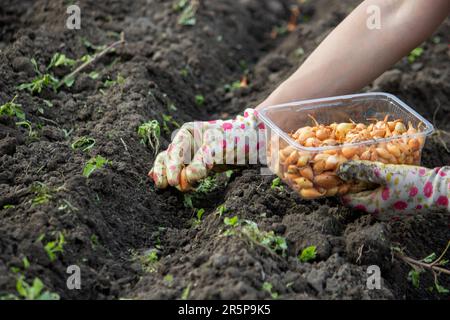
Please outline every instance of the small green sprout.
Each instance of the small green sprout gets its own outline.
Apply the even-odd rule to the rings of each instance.
[[[37,133],[34,131],[30,121],[26,120],[22,121],[16,122],[16,126],[21,127],[22,127],[28,130],[28,136],[31,137],[36,137]]]
[[[187,287],[183,290],[181,297],[181,300],[187,300],[189,298],[191,287],[191,283],[189,283]]]
[[[304,263],[307,262],[311,261],[315,259],[317,254],[316,247],[317,246],[308,246],[307,248],[303,249],[301,253],[298,257],[299,261]]]
[[[137,132],[141,139],[141,143],[146,144],[147,144],[153,149],[155,154],[158,152],[159,148],[159,140],[161,133],[159,122],[156,120],[151,120],[140,125],[138,128]]]
[[[164,114],[162,114],[162,120],[163,118],[162,124],[162,128],[165,133],[169,135],[170,133],[170,131],[169,124],[174,126],[177,128],[181,127],[180,126],[179,123],[174,120],[172,116]]]
[[[198,2],[195,0],[191,0],[188,4],[184,1],[179,1],[178,5],[182,5],[183,6],[178,6],[178,8],[182,9],[181,13],[178,19],[178,24],[185,26],[192,26],[196,24],[196,14],[198,6]]]
[[[97,71],[93,71],[88,74],[88,75],[91,79],[96,80],[100,75]]]
[[[141,264],[142,270],[146,272],[152,273],[157,271],[157,264],[159,259],[157,250],[156,249],[152,249],[143,254],[139,254],[139,253],[133,250],[132,253],[132,260],[137,261]]]
[[[100,169],[106,165],[112,163],[101,155],[97,155],[89,160],[88,161],[85,166],[82,173],[87,179],[95,170]]]
[[[213,176],[209,176],[199,182],[199,185],[195,188],[195,192],[198,193],[208,194],[209,193],[217,189],[218,187],[217,177],[215,175]]]
[[[287,249],[287,244],[285,238],[280,236],[275,235],[274,231],[260,231],[256,223],[248,220],[244,220],[241,229],[241,233],[246,236],[252,241],[259,244],[276,253],[284,255]]]
[[[3,209],[9,209],[12,208],[10,209],[15,208],[15,205],[9,204],[7,204],[3,206]]]
[[[413,49],[408,56],[408,59],[409,63],[413,63],[423,54],[424,50],[423,48],[419,47],[414,49]]]
[[[222,216],[227,210],[225,206],[226,205],[221,204],[223,205],[221,205],[217,208],[216,215],[218,215],[219,217],[223,217]]]
[[[256,223],[250,220],[246,220],[240,221],[237,216],[230,218],[224,218],[224,224],[232,228],[227,230],[222,234],[225,236],[240,235],[245,237],[252,242],[262,246],[275,253],[280,254],[284,256],[287,249],[287,243],[284,237],[275,235],[274,231],[261,231]]]
[[[48,66],[47,65],[47,70],[49,70],[52,68],[62,66],[66,66],[71,67],[75,65],[77,61],[73,59],[68,58],[65,54],[59,53],[55,53],[52,58]]]
[[[205,212],[206,211],[203,208],[199,209],[198,209],[196,213],[196,218],[195,218],[192,223],[194,228],[200,225],[202,221],[203,216]]]
[[[48,291],[43,291],[44,285],[39,278],[34,278],[32,285],[28,284],[25,280],[24,276],[19,276],[16,283],[16,289],[20,297],[21,297],[27,300],[59,300],[59,295]]]
[[[224,87],[225,92],[229,92],[237,90],[237,89],[241,88],[241,81],[237,80],[238,81],[235,81],[230,84],[225,84]]]
[[[145,257],[146,262],[150,263],[154,263],[158,261],[158,257],[157,252],[156,250],[151,250]]]
[[[0,106],[0,115],[4,115],[12,117],[14,117],[14,116],[20,120],[25,121],[25,114],[22,110],[21,108],[21,104],[14,103],[17,97],[17,95],[15,95],[12,100]]]
[[[63,247],[66,242],[64,236],[62,232],[58,232],[56,239],[45,244],[44,249],[46,251],[49,258],[52,263],[56,259],[57,253],[62,253],[63,251]],[[45,235],[44,235],[39,238],[42,240],[44,239]]]
[[[99,240],[97,235],[96,234],[92,234],[90,238],[91,246],[94,251],[99,244]]]
[[[279,295],[278,293],[273,291],[273,286],[272,284],[268,282],[264,282],[262,287],[263,291],[265,291],[271,295],[272,299],[278,299]]]
[[[177,12],[178,12],[184,9],[189,2],[189,0],[177,0],[172,6],[173,10]]]
[[[200,107],[204,105],[205,101],[205,97],[203,95],[197,94],[199,95],[195,95],[195,101],[196,105]]]
[[[83,151],[87,151],[91,149],[92,149],[96,142],[97,141],[93,138],[85,136],[82,136],[76,140],[71,144],[71,148],[74,150],[80,149]]]
[[[187,193],[185,193],[183,198],[183,203],[186,208],[194,209],[192,198],[192,195],[191,195]]]
[[[421,270],[417,270],[413,269],[408,273],[408,278],[416,289],[418,289],[420,286],[420,275],[422,271]]]
[[[59,80],[57,78],[50,74],[41,74],[37,68],[38,76],[33,79],[30,83],[25,83],[21,84],[18,86],[18,90],[28,90],[31,94],[38,93],[39,95],[44,88],[48,88],[53,89],[55,92],[59,84]]]
[[[179,71],[179,73],[183,78],[185,78],[189,75],[189,71],[187,67],[183,68]]]
[[[109,79],[104,82],[103,86],[106,88],[107,88],[111,87],[115,85],[120,85],[121,87],[124,83],[125,85],[125,79],[122,75],[118,74],[115,80],[111,80]]]
[[[35,197],[31,200],[32,206],[41,205],[47,203],[52,199],[52,194],[51,196],[52,191],[47,185],[41,182],[34,182],[32,186],[31,185],[31,190],[35,195]]]
[[[22,261],[24,269],[28,269],[30,267],[30,263],[27,257],[26,256],[22,258]]]
[[[234,216],[230,218],[229,217],[225,217],[224,220],[224,224],[228,226],[234,227],[238,225],[239,221],[239,220],[238,216]]]
[[[64,128],[60,130],[64,131],[63,132],[64,136],[64,138],[67,140],[73,132],[75,130],[72,128],[68,130]]]
[[[23,127],[27,129],[28,131],[28,136],[30,137],[34,137],[38,134],[33,130],[31,122],[27,120],[23,120],[25,121],[21,121],[14,123],[19,127]]]
[[[272,190],[283,191],[284,189],[283,185],[281,184],[282,182],[280,177],[276,177],[272,182],[271,187]]]
[[[173,281],[174,277],[172,276],[174,275],[168,274],[165,276],[164,276],[163,280],[166,284],[171,285]]]

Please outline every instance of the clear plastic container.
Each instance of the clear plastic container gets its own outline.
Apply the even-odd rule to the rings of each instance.
[[[359,192],[369,188],[366,184],[355,182],[345,182],[339,179],[335,173],[340,164],[349,160],[369,160],[387,163],[420,165],[421,153],[426,137],[434,131],[432,124],[403,102],[393,95],[385,93],[366,93],[294,102],[268,107],[260,111],[260,117],[266,126],[267,164],[271,170],[295,190],[304,198],[311,199],[328,196],[342,195],[351,192]],[[400,118],[407,128],[410,121],[412,126],[421,129],[416,133],[399,135],[331,146],[306,147],[298,143],[290,134],[305,126],[313,126],[311,116],[316,119],[318,123],[326,125],[334,123],[350,122],[371,124],[370,118],[382,120],[389,114],[389,122]],[[380,148],[386,149],[393,150],[392,145],[400,150],[389,156],[381,157]],[[336,167],[332,165],[337,161]]]

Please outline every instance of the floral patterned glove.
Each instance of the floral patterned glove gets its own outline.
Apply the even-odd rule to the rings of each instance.
[[[264,133],[257,129],[264,129],[264,124],[258,121],[257,112],[253,109],[246,109],[244,115],[230,120],[219,120],[203,122],[191,122],[184,124],[177,133],[166,151],[159,153],[155,160],[154,167],[150,170],[149,174],[158,188],[165,188],[170,185],[175,187],[182,191],[188,191],[193,184],[207,176],[209,171],[217,164],[258,164],[258,151],[265,152],[264,142],[265,138]]]
[[[344,180],[357,180],[375,183],[382,186],[375,190],[345,195],[342,199],[345,205],[373,214],[380,219],[397,219],[404,216],[408,216],[431,209],[445,209],[450,211],[449,205],[450,189],[450,167],[446,167],[429,169],[417,166],[382,164],[384,163],[365,161],[350,161],[342,164],[338,171],[338,175]]]

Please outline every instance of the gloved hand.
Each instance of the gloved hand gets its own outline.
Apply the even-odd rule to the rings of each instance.
[[[342,164],[337,173],[342,180],[357,180],[375,183],[381,185],[378,189],[343,196],[342,199],[345,205],[370,213],[380,219],[395,219],[410,215],[431,209],[440,209],[444,208],[450,210],[449,206],[450,188],[450,167],[446,167],[431,169],[417,166],[384,164],[379,162],[363,161],[350,161]]]
[[[258,121],[257,112],[253,109],[246,109],[244,115],[230,120],[219,120],[203,122],[193,122],[185,123],[177,133],[167,150],[157,154],[153,168],[149,171],[149,176],[158,188],[165,188],[170,185],[175,187],[182,191],[187,191],[197,182],[207,176],[209,171],[217,164],[224,164],[229,165],[236,164],[257,163],[258,152],[264,152],[264,133],[257,129],[264,129],[264,124]]]

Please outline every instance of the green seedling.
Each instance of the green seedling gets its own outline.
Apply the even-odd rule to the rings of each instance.
[[[408,56],[408,59],[409,63],[413,63],[423,54],[424,50],[423,48],[419,47],[414,49],[413,49]]]
[[[172,116],[164,114],[162,114],[162,128],[164,132],[168,135],[170,134],[170,130],[169,125],[172,125],[177,128],[180,128],[180,125],[175,120],[174,121]]]
[[[164,276],[163,280],[166,284],[170,286],[173,282],[174,277],[172,276],[174,275],[168,274],[165,276]]]
[[[224,87],[225,92],[229,92],[234,91],[240,88],[241,88],[241,83],[238,79],[237,81],[235,81],[230,84],[225,84]]]
[[[307,248],[303,249],[301,253],[298,257],[299,261],[303,263],[311,261],[315,259],[317,254],[316,247],[317,246],[308,246]]]
[[[91,79],[96,80],[100,75],[97,71],[93,71],[88,74],[88,75]]]
[[[21,104],[14,103],[17,97],[17,95],[15,95],[12,100],[0,106],[0,116],[5,115],[11,117],[15,117],[20,120],[25,121],[25,114],[22,110],[21,108]]]
[[[180,75],[184,78],[188,77],[189,73],[189,69],[186,67],[184,68],[182,68],[179,72]]]
[[[190,282],[188,285],[183,291],[180,299],[183,300],[187,300],[189,298],[191,287],[192,284]]]
[[[27,257],[26,256],[22,258],[23,267],[24,269],[28,269],[30,267],[30,263]]]
[[[44,250],[46,251],[49,258],[51,262],[55,261],[57,256],[57,253],[63,253],[63,247],[66,242],[64,236],[62,232],[58,232],[57,236],[54,241],[47,242],[44,246]],[[45,234],[42,234],[38,239],[38,241],[42,242],[45,238]]]
[[[106,45],[95,45],[85,38],[83,37],[82,36],[81,40],[83,44],[86,48],[86,49],[94,51],[98,51],[98,52],[102,51],[106,49]]]
[[[89,160],[86,164],[83,170],[83,174],[87,179],[95,170],[103,168],[106,164],[111,164],[111,161],[107,160],[107,159],[100,155],[97,155]]]
[[[152,273],[157,271],[157,266],[159,259],[158,254],[156,249],[152,249],[147,252],[143,254],[140,254],[134,250],[131,252],[132,260],[137,261],[139,262],[143,271],[147,272]]]
[[[268,282],[264,282],[262,287],[263,291],[265,291],[270,294],[271,298],[274,299],[278,299],[279,295],[278,293],[273,291],[273,286],[272,284]]]
[[[94,251],[99,244],[99,240],[97,235],[93,234],[92,234],[90,238],[91,246]]]
[[[230,218],[226,217],[224,220],[225,225],[232,227],[223,233],[224,236],[239,235],[243,236],[248,239],[253,243],[257,244],[264,247],[274,253],[283,255],[284,256],[287,249],[287,244],[285,238],[280,236],[275,235],[274,231],[269,231],[269,232],[260,230],[255,222],[248,220],[244,220],[240,221],[237,216]]]
[[[28,130],[28,136],[31,137],[35,137],[37,134],[33,129],[32,125],[31,127],[31,122],[27,120],[22,121],[16,122],[16,126],[21,127],[22,127]]]
[[[73,132],[75,130],[72,128],[68,130],[64,128],[60,130],[64,131],[63,132],[64,136],[64,138],[67,140]]]
[[[270,35],[272,39],[274,39],[280,36],[286,35],[289,31],[288,29],[288,25],[287,24],[283,24],[283,25],[273,27],[273,28]]]
[[[62,203],[58,206],[58,210],[63,211],[74,212],[78,211],[78,208],[71,204],[68,200],[64,199],[61,200]]]
[[[32,206],[40,205],[48,203],[52,198],[51,192],[52,194],[53,190],[47,186],[47,185],[41,182],[34,182],[32,186],[31,185],[31,190],[35,195],[33,199],[31,200]]]
[[[71,144],[71,148],[74,150],[80,149],[83,151],[87,151],[93,148],[96,142],[94,138],[89,137],[85,136],[82,136],[76,140]]]
[[[410,280],[414,287],[417,289],[420,287],[420,275],[422,272],[422,270],[417,270],[413,269],[409,271],[408,276],[408,280]]]
[[[195,101],[196,105],[200,107],[204,105],[205,101],[205,97],[202,95],[196,95],[195,97]]]
[[[223,217],[222,216],[227,210],[225,206],[226,205],[221,205],[217,208],[216,212],[216,216],[217,214],[219,217]]]
[[[158,152],[159,148],[159,141],[161,133],[161,131],[159,123],[157,120],[152,120],[145,123],[141,124],[138,128],[137,132],[141,139],[141,143],[148,145],[153,149],[155,154]]]
[[[234,216],[230,218],[229,217],[225,217],[224,220],[224,224],[231,227],[236,227],[238,225],[239,221],[239,220],[238,216]]]
[[[59,82],[58,79],[53,76],[49,74],[44,74],[39,76],[32,80],[32,82],[28,83],[24,83],[18,86],[18,90],[27,90],[32,94],[37,93],[39,94],[45,88],[49,88],[55,91]]]
[[[193,203],[192,196],[191,194],[186,193],[184,194],[183,195],[183,203],[186,208],[190,209],[194,209]]]
[[[36,277],[31,285],[26,282],[24,276],[21,275],[17,280],[16,285],[16,289],[19,296],[11,295],[10,298],[15,299],[19,299],[19,297],[28,300],[58,300],[60,299],[59,295],[46,290],[44,292],[44,285],[40,279]]]
[[[172,6],[173,10],[177,12],[179,12],[184,9],[189,2],[189,0],[177,0]]]
[[[15,205],[7,204],[3,206],[3,209],[10,209],[15,208]]]
[[[195,192],[198,193],[206,194],[210,193],[215,190],[219,187],[216,174],[212,176],[209,176],[199,182],[198,186],[195,188]]]
[[[105,88],[109,88],[115,85],[120,85],[121,87],[124,83],[125,85],[125,79],[122,75],[118,74],[115,80],[111,80],[109,79],[105,81],[103,85]]]
[[[192,26],[196,24],[196,14],[198,7],[198,1],[196,0],[192,0],[188,2],[190,3],[182,3],[182,9],[181,13],[178,19],[178,24],[185,26]],[[178,4],[181,4],[180,0]]]
[[[37,76],[29,83],[24,83],[19,85],[17,90],[28,90],[31,94],[40,93],[45,88],[49,88],[56,91],[59,84],[59,80],[52,75],[48,73],[42,74],[38,68],[36,60],[32,57],[31,61],[34,67]]]
[[[47,71],[53,68],[61,66],[73,67],[77,62],[76,60],[68,58],[65,54],[59,53],[55,53],[52,58],[49,64],[46,69]]]
[[[302,57],[305,53],[304,49],[301,47],[297,48],[294,52],[294,55],[298,58]]]
[[[280,178],[278,177],[277,177],[272,181],[271,188],[272,190],[283,191],[284,189],[284,185],[283,187],[282,182]]]
[[[196,227],[200,225],[202,221],[203,216],[205,212],[206,211],[202,208],[200,209],[198,209],[196,213],[196,217],[193,221],[192,223],[193,227]]]

